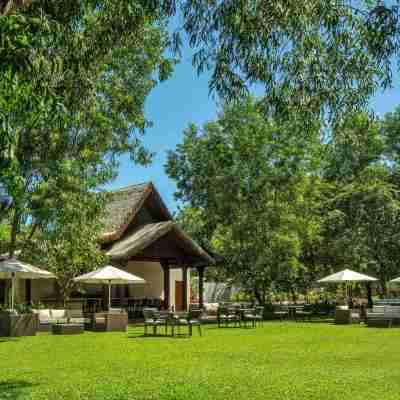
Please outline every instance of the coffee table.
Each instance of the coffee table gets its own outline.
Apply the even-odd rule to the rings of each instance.
[[[52,334],[59,335],[67,335],[82,334],[84,331],[84,325],[82,324],[68,323],[57,323],[52,325]]]

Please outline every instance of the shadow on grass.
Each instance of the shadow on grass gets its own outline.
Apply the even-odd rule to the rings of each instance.
[[[327,318],[329,319],[319,319],[303,320],[293,321],[298,323],[315,324],[334,324],[334,319],[330,318],[332,319]]]
[[[4,343],[15,342],[19,340],[19,338],[17,337],[0,337],[0,343]]]
[[[170,334],[150,334],[146,335],[142,333],[130,333],[132,334],[128,334],[128,338],[131,339],[150,339],[154,338],[173,339],[189,339],[192,337],[187,334],[176,334],[173,336]]]
[[[15,380],[1,381],[0,379],[0,399],[15,400],[22,399],[26,397],[26,389],[27,389],[36,385],[29,382],[21,380]]]

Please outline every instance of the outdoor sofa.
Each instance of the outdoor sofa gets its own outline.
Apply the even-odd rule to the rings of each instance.
[[[366,321],[367,325],[373,327],[391,327],[394,325],[400,325],[400,306],[374,305],[371,310],[367,310],[367,314]]]
[[[83,325],[90,322],[89,319],[85,318],[83,314],[82,310],[76,309],[71,310],[61,309],[39,309],[34,311],[38,316],[39,321],[38,330],[40,332],[50,332],[52,329],[52,325],[59,323],[64,323],[81,324]]]

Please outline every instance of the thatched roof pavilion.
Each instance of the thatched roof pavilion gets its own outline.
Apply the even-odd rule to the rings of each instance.
[[[125,266],[130,262],[157,262],[162,266],[164,287],[165,306],[169,307],[170,281],[169,274],[171,268],[178,268],[182,269],[183,295],[183,309],[188,306],[188,268],[197,268],[199,275],[199,300],[202,305],[204,267],[214,264],[214,259],[200,246],[187,235],[178,224],[176,224],[154,185],[150,182],[126,187],[112,192],[110,202],[106,205],[105,231],[101,238],[103,247],[113,262],[121,267]]]

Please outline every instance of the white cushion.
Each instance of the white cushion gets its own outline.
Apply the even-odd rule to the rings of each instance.
[[[41,309],[38,311],[39,317],[39,321],[43,323],[48,322],[51,318],[50,314],[50,310],[48,309]]]
[[[337,306],[337,309],[342,310],[347,310],[350,308],[346,305],[340,305],[342,306]]]
[[[62,319],[66,318],[66,311],[63,309],[59,310],[51,310],[51,315],[52,319]]]
[[[204,305],[204,309],[206,313],[212,315],[217,313],[219,305],[218,303],[205,303]]]
[[[385,306],[384,311],[384,316],[390,318],[400,318],[400,307],[392,306]]]

